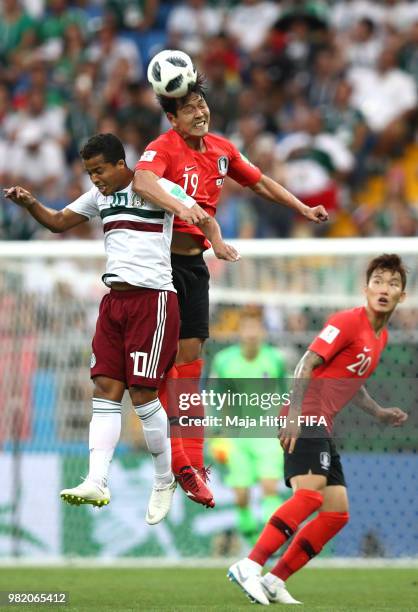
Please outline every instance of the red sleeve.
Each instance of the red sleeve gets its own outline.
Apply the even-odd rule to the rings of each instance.
[[[354,339],[357,327],[353,322],[353,318],[348,312],[338,312],[331,316],[320,333],[312,342],[308,348],[312,351],[320,355],[324,360],[327,363]]]
[[[231,149],[231,156],[229,162],[229,166],[227,174],[234,180],[244,187],[255,185],[260,179],[262,174],[260,169],[251,163],[246,157],[241,154],[235,146],[230,143]]]
[[[148,145],[136,165],[134,170],[150,170],[160,177],[163,177],[167,169],[170,165],[170,157],[167,151],[167,145],[157,140],[155,140]]]

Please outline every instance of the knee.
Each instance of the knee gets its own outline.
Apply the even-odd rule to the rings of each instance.
[[[122,382],[102,376],[98,376],[93,379],[94,386],[93,397],[100,399],[107,399],[112,401],[121,402],[124,393],[125,386]]]
[[[158,390],[153,388],[141,387],[130,387],[129,392],[133,406],[139,406],[147,403],[152,401],[156,399],[158,395]]]

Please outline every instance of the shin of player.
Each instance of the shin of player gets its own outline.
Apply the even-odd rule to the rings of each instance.
[[[273,514],[248,557],[233,565],[229,572],[230,578],[238,583],[252,598],[266,605],[270,602],[297,603],[287,591],[285,581],[321,551],[324,545],[346,525],[349,519],[348,497],[342,465],[332,437],[332,425],[334,417],[350,401],[381,422],[397,427],[407,419],[407,414],[398,408],[382,408],[366,391],[364,383],[376,368],[388,339],[387,324],[396,306],[405,299],[406,271],[399,256],[384,254],[370,261],[366,274],[366,306],[338,312],[331,316],[324,328],[311,344],[296,368],[292,402],[285,429],[281,430],[280,439],[285,452],[284,468],[286,484],[292,487],[293,496]],[[297,415],[314,415],[320,405],[328,427],[316,428],[314,437],[297,425]],[[261,578],[261,569],[269,558],[292,536],[292,541],[283,555],[271,571]],[[317,510],[318,514],[298,531],[299,526]],[[333,385],[332,378],[340,384]],[[314,384],[316,380],[323,384]]]

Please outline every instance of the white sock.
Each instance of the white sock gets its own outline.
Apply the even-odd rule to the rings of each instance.
[[[154,478],[156,486],[164,486],[170,484],[173,480],[173,476],[171,468],[171,445],[168,436],[168,428],[169,428],[167,416],[158,398],[145,404],[136,406],[135,411],[142,422],[144,436],[149,452],[151,453],[154,465]]]
[[[102,486],[107,486],[107,482],[110,463],[121,432],[121,403],[99,398],[93,398],[93,415],[90,423],[89,436],[89,444],[90,454],[89,471],[87,479],[91,480]]]

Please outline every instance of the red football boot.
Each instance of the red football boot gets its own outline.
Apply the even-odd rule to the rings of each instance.
[[[205,471],[203,479],[198,470],[190,466],[186,466],[181,469],[180,473],[175,474],[176,480],[189,498],[196,503],[201,504],[207,507],[214,507],[215,505],[212,493],[205,483],[207,477]]]

